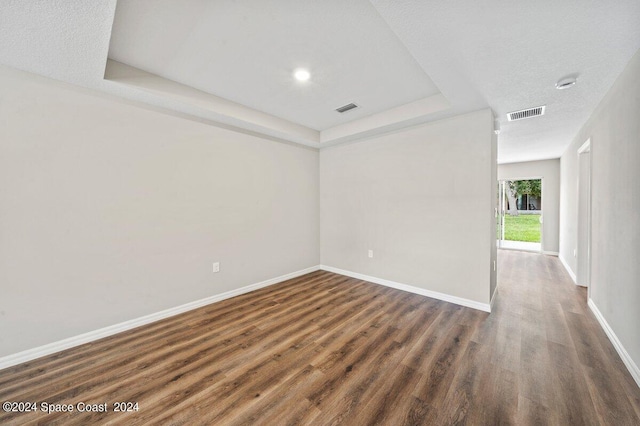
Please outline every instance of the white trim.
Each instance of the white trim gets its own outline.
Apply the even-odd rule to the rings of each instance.
[[[313,272],[321,269],[319,265],[311,267],[223,293],[212,296],[158,312],[72,337],[3,357],[0,357],[0,370],[6,368],[87,343],[157,321],[227,299],[253,291]]]
[[[490,303],[490,308],[489,312],[492,312],[494,308],[494,305],[498,295],[498,286],[496,283],[496,287],[491,298]]]
[[[498,250],[510,251],[514,251],[530,253],[543,254],[543,252],[539,250],[532,250],[524,248],[510,247],[497,247]],[[502,240],[505,241],[511,241],[509,240]]]
[[[591,141],[589,137],[578,150],[577,153],[580,154],[590,152],[590,143]]]
[[[588,138],[577,151],[578,159],[578,177],[577,188],[578,210],[578,219],[577,223],[578,227],[577,249],[576,270],[576,276],[580,264],[580,260],[584,255],[581,250],[582,248],[586,254],[586,270],[578,283],[576,278],[576,284],[584,287],[588,287],[588,299],[591,295],[591,290],[589,285],[591,278],[591,236],[592,218],[591,214],[592,210],[592,163],[590,157],[591,138]],[[580,168],[583,154],[589,154],[587,175],[586,182],[582,182]],[[586,218],[582,218],[580,211],[581,191],[581,185],[586,184],[587,189],[585,194],[581,194],[586,197]],[[580,224],[583,219],[586,223],[586,239],[585,243],[586,247],[580,247]]]
[[[638,386],[640,387],[640,368],[635,363],[626,350],[602,314],[597,307],[594,301],[590,297],[588,300],[588,305],[603,329],[625,365]]]
[[[487,312],[491,312],[489,303],[483,303],[450,295],[429,290],[388,280],[345,270],[325,265],[320,265],[320,269],[327,271],[378,284],[404,291],[413,293],[436,299]]]
[[[530,180],[540,180],[544,178],[544,176],[542,175],[537,175],[539,176],[527,177],[515,177],[499,178],[496,180],[501,181],[509,181]],[[498,165],[504,165],[513,164],[511,163],[502,163]],[[538,160],[533,160],[534,162]],[[508,173],[507,176],[509,176]],[[525,161],[528,162],[530,161]]]
[[[559,257],[559,252],[551,251],[544,251],[543,249],[542,254],[546,255]]]
[[[560,253],[558,256],[558,257],[560,261],[564,267],[575,284],[577,285],[577,278],[574,272],[573,272],[564,258]]]

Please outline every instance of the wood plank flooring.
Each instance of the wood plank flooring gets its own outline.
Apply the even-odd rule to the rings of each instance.
[[[85,424],[346,425],[502,425],[640,425],[640,391],[586,305],[586,290],[573,285],[556,258],[534,254],[500,251],[499,295],[492,315],[327,272],[317,272],[72,349],[0,371],[0,401],[47,402],[53,404],[108,403],[108,412],[0,413],[0,424]],[[113,412],[113,402],[138,402],[138,412]]]

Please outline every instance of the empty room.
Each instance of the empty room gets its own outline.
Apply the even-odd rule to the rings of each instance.
[[[640,3],[636,0],[543,1],[235,0],[4,0],[0,6],[0,425],[170,424],[175,425],[640,425]]]

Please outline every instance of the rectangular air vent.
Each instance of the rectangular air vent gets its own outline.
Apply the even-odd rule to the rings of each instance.
[[[344,113],[348,111],[352,110],[359,107],[354,103],[350,103],[348,104],[335,109],[335,111],[339,112],[340,113]]]
[[[544,115],[546,106],[541,106],[523,110],[507,113],[508,121],[513,121],[525,119],[534,117]]]

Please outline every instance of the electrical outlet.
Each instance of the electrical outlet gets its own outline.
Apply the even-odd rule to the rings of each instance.
[[[374,257],[373,252],[373,250],[368,250],[368,256],[369,258],[373,258]]]
[[[220,271],[220,263],[218,262],[214,262],[213,265],[213,272],[216,273]]]
[[[494,259],[493,264],[493,270],[496,271],[496,262]]]

